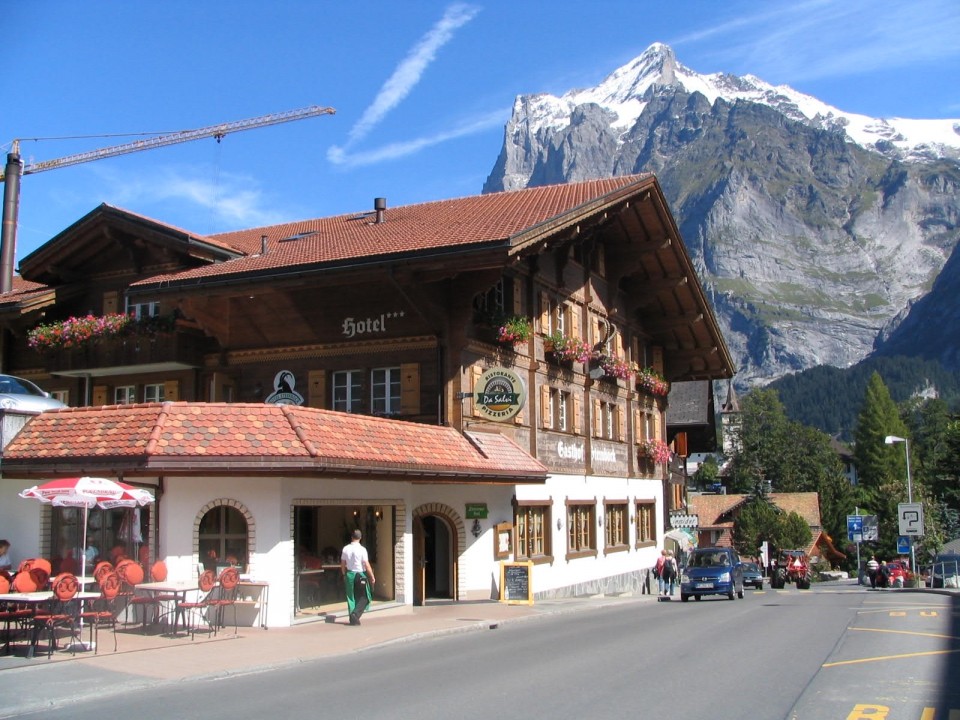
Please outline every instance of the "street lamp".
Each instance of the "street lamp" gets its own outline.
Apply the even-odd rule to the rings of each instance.
[[[912,486],[910,464],[909,443],[908,439],[892,435],[887,435],[884,440],[885,444],[889,445],[904,442],[906,459],[906,471],[908,490],[908,502],[912,504]],[[911,573],[915,573],[915,552],[913,539],[911,536],[910,544],[911,568]]]

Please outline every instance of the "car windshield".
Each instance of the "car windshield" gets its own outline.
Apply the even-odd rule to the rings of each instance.
[[[37,396],[42,397],[46,395],[38,388],[31,383],[21,379],[10,376],[4,376],[0,375],[0,394],[7,394]]]
[[[710,567],[718,567],[729,566],[730,562],[727,553],[719,552],[699,552],[694,554],[690,564],[691,567],[697,567],[701,568]]]

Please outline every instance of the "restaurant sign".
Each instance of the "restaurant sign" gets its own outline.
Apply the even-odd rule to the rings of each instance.
[[[519,413],[526,401],[526,392],[524,383],[518,374],[509,369],[500,367],[494,367],[483,373],[478,379],[474,388],[474,400],[477,412],[488,419],[500,422],[511,419]]]

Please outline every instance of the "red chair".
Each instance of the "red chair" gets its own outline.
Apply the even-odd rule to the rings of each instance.
[[[92,609],[81,613],[81,618],[90,624],[90,638],[96,654],[99,648],[98,640],[100,626],[112,626],[114,637],[114,652],[117,652],[117,620],[120,610],[117,600],[121,590],[122,582],[119,576],[116,572],[111,571],[102,575],[99,584],[101,593],[100,597],[93,601]]]
[[[233,607],[235,634],[237,633],[236,597],[238,592],[239,572],[237,568],[229,567],[222,571],[218,580],[218,590],[210,604],[215,610],[215,628],[224,627],[223,619],[227,607]]]
[[[76,625],[78,613],[72,612],[71,604],[79,590],[79,581],[75,575],[68,573],[62,573],[55,578],[53,584],[54,598],[47,609],[39,611],[33,616],[34,633],[31,645],[35,647],[42,632],[46,630],[49,636],[48,647],[48,658],[52,657],[52,653],[57,644],[56,629],[62,627],[69,627],[72,635],[76,635]]]
[[[191,638],[193,640],[201,620],[206,620],[209,632],[215,633],[216,613],[211,611],[211,602],[217,588],[216,577],[212,570],[207,570],[202,573],[199,579],[199,596],[197,600],[180,602],[177,606],[174,627],[176,627],[178,617],[183,619],[185,629],[188,624],[187,615],[191,616],[189,623]]]
[[[163,560],[157,560],[151,567],[150,575],[153,582],[162,582],[166,580],[168,575],[167,566]]]
[[[93,577],[98,584],[101,583],[102,577],[114,571],[113,565],[107,561],[101,561],[96,564],[93,573]]]

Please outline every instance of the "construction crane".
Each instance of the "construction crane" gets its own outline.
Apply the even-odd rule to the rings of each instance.
[[[0,294],[7,293],[12,289],[17,225],[19,206],[20,178],[24,175],[60,168],[92,161],[210,137],[216,138],[218,142],[229,133],[236,132],[324,115],[334,115],[336,110],[328,107],[312,106],[306,108],[273,114],[191,130],[181,131],[46,161],[24,165],[19,154],[20,140],[14,140],[3,172],[0,176],[4,184],[2,215],[2,230],[0,234]]]

